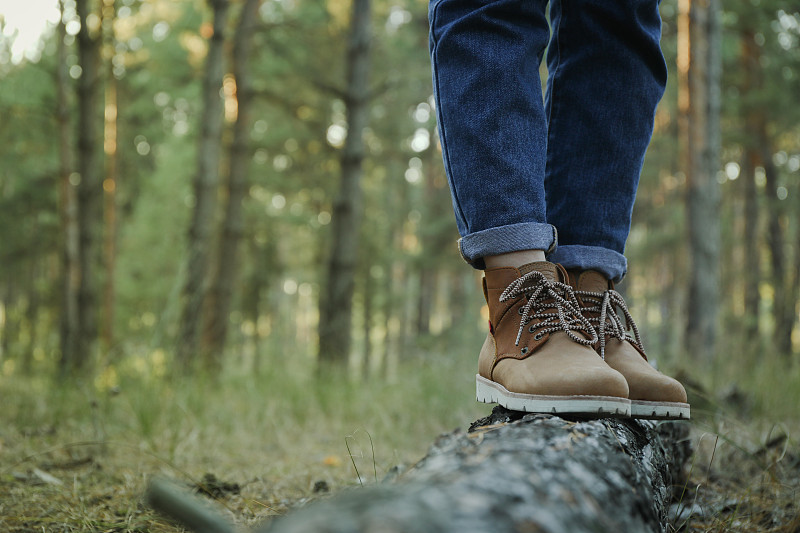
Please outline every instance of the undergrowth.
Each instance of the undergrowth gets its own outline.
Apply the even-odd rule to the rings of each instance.
[[[670,531],[800,533],[800,410],[800,364],[788,357],[764,351],[755,357],[733,349],[708,370],[691,373],[683,372],[681,377],[688,389],[692,406],[692,439],[695,453],[689,468],[688,479],[679,492],[678,502],[674,505]]]
[[[252,525],[319,493],[379,481],[394,467],[416,462],[437,435],[466,425],[488,409],[475,404],[473,396],[474,362],[421,356],[400,365],[393,379],[371,378],[318,377],[309,372],[266,371],[259,375],[229,369],[219,377],[199,376],[172,379],[118,369],[112,387],[95,381],[56,386],[46,377],[0,377],[3,406],[0,417],[0,531],[180,531],[155,517],[140,500],[147,480],[154,475],[166,476],[188,485],[201,485],[208,475],[240,489],[238,494],[227,492],[221,500],[232,520]]]
[[[0,376],[0,530],[12,533],[35,531],[177,532],[182,530],[156,517],[142,501],[143,490],[151,476],[166,476],[187,486],[202,487],[216,498],[216,506],[236,523],[251,526],[329,491],[379,482],[398,465],[408,465],[420,458],[437,435],[464,426],[486,413],[490,407],[474,403],[474,357],[418,356],[400,363],[393,377],[316,377],[301,358],[283,365],[265,365],[259,374],[231,367],[220,375],[171,378],[163,371],[142,372],[141,364],[121,366],[90,381],[56,385],[44,376]],[[765,358],[756,366],[733,359],[702,375],[684,373],[693,405],[692,442],[696,449],[685,484],[677,488],[671,531],[739,531],[800,532],[800,456],[797,406],[800,402],[800,371],[788,361]]]

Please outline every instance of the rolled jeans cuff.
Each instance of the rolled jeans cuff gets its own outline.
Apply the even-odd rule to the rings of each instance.
[[[547,253],[555,251],[557,243],[557,233],[555,227],[549,224],[534,222],[527,222],[496,227],[471,233],[458,240],[459,249],[464,260],[477,269],[486,269],[483,257],[525,250],[543,250]]]
[[[579,245],[561,245],[546,258],[553,263],[559,263],[567,269],[588,270],[595,270],[603,274],[609,279],[616,283],[622,280],[627,272],[627,259],[621,253],[603,247]]]

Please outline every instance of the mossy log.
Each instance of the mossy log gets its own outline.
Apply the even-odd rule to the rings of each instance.
[[[324,532],[328,533],[501,532],[658,532],[666,530],[668,509],[674,485],[678,485],[690,452],[687,423],[659,423],[620,419],[572,420],[550,415],[525,415],[496,407],[490,416],[473,424],[469,432],[459,431],[440,437],[421,461],[393,481],[364,489],[355,489],[309,504],[258,529],[260,533]]]

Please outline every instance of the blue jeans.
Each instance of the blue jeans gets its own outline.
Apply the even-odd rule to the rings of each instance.
[[[655,109],[664,92],[668,72],[660,47],[661,22],[657,0],[553,0],[550,4],[552,38],[546,16],[547,0],[431,0],[429,9],[431,58],[440,138],[458,226],[462,256],[476,268],[485,268],[483,256],[533,249],[547,250],[549,259],[568,268],[595,269],[618,281],[628,269],[623,249],[630,229],[632,210],[644,156],[652,134]],[[548,42],[547,65],[549,74],[543,99],[539,68]]]

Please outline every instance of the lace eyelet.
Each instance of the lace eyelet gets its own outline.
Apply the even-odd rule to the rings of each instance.
[[[536,329],[535,326],[532,325],[529,329],[529,333],[534,333]]]
[[[524,309],[523,307],[519,307],[518,309],[518,313],[519,315],[523,315]]]
[[[529,348],[525,347],[521,349],[521,354],[523,354],[523,355],[527,353]]]
[[[533,336],[533,338],[536,342],[537,341],[541,340],[544,336],[544,333],[540,332]]]

